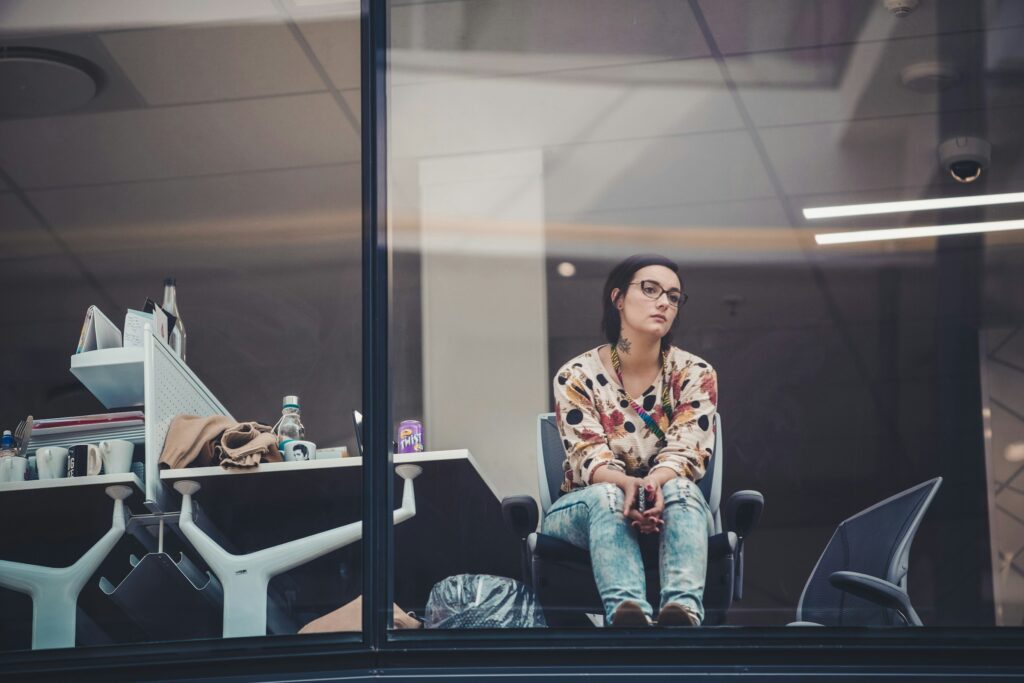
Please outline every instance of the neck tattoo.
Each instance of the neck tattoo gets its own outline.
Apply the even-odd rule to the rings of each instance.
[[[628,354],[630,353],[631,345],[630,341],[624,337],[620,337],[617,346],[623,353]]]

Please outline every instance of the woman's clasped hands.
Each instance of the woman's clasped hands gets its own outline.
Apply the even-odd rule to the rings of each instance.
[[[664,508],[664,500],[660,484],[657,480],[650,478],[642,478],[631,477],[623,484],[624,500],[623,514],[630,522],[631,526],[642,534],[658,533],[664,528],[665,522],[662,516]],[[642,513],[637,507],[638,496],[642,488],[645,496],[645,509]]]

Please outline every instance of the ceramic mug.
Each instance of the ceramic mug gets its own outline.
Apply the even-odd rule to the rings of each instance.
[[[39,479],[51,479],[62,478],[67,475],[67,463],[69,452],[67,448],[52,446],[37,449],[35,453],[36,457],[36,467]]]
[[[117,473],[128,473],[131,468],[134,449],[134,443],[126,440],[99,441],[98,449],[102,462],[104,472],[108,474]]]
[[[13,455],[0,458],[0,482],[9,482],[24,481],[26,477],[27,465],[27,458]]]
[[[316,444],[310,441],[294,440],[285,442],[282,455],[285,461],[304,461],[316,459]]]
[[[89,476],[99,474],[102,467],[102,461],[99,449],[94,444],[75,444],[68,450],[67,471],[67,477],[74,477]]]

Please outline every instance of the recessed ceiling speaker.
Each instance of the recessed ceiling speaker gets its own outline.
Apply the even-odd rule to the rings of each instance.
[[[71,54],[38,48],[24,47],[0,47],[0,117],[34,117],[58,114],[76,110],[84,106],[94,98],[100,88],[101,72],[91,62]]]
[[[913,91],[924,93],[933,93],[945,90],[956,84],[961,78],[960,72],[950,64],[937,62],[922,62],[903,68],[900,75],[903,85]]]
[[[905,17],[914,11],[919,5],[919,0],[884,0],[884,7],[895,16],[899,18]]]

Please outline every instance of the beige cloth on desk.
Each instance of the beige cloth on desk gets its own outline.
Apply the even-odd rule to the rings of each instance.
[[[308,623],[299,630],[299,634],[312,633],[320,633],[346,631],[361,631],[362,619],[362,596],[331,612]],[[422,627],[422,623],[403,611],[396,603],[393,607],[393,621],[395,629],[414,629]]]
[[[271,428],[255,422],[239,423],[226,416],[210,416],[178,415],[172,420],[165,438],[164,447],[159,459],[159,466],[163,468],[178,469],[190,466],[208,466],[220,463],[223,468],[256,466],[262,461],[279,463],[282,459],[277,446],[277,437],[270,432]]]
[[[231,427],[224,431],[213,451],[218,457],[223,468],[240,467],[250,467],[258,465],[262,460],[268,462],[279,462],[283,460],[278,448],[278,436],[272,433],[271,427],[254,422],[244,422]]]

